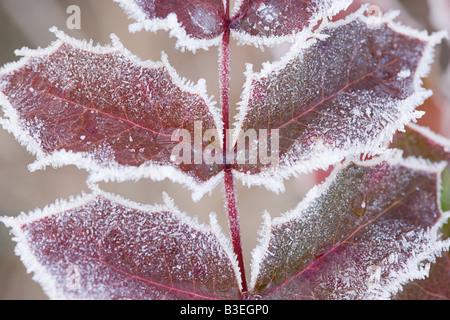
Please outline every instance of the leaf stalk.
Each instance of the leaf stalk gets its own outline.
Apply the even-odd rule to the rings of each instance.
[[[239,216],[234,179],[232,169],[230,165],[226,165],[224,172],[224,194],[229,226],[233,249],[237,259],[240,272],[242,293],[247,292],[247,285],[244,265]],[[226,14],[227,20],[224,21],[225,25],[222,41],[221,49],[219,53],[220,77],[221,104],[222,108],[223,134],[224,157],[228,151],[230,142],[227,135],[230,128],[230,30],[229,26],[230,22],[230,7],[229,0],[226,0]]]

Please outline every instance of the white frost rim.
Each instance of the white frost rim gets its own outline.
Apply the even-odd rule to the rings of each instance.
[[[339,150],[334,150],[331,154],[327,152],[319,152],[314,159],[305,160],[300,162],[296,160],[295,150],[291,149],[280,162],[287,164],[268,169],[268,171],[253,175],[240,172],[235,173],[237,178],[245,185],[249,187],[263,185],[269,190],[276,193],[284,192],[284,180],[293,177],[319,169],[326,170],[328,166],[338,162],[347,157],[363,154],[367,156],[376,155],[384,151],[387,141],[391,140],[396,131],[403,131],[407,124],[415,121],[423,116],[425,112],[414,110],[432,95],[433,91],[422,88],[423,79],[428,75],[434,58],[434,46],[448,35],[445,31],[435,33],[430,35],[425,31],[418,31],[393,21],[400,12],[392,11],[379,18],[379,23],[386,24],[396,32],[416,38],[427,43],[423,56],[414,75],[413,83],[414,93],[406,99],[398,102],[398,108],[403,111],[397,121],[391,123],[370,143],[359,143],[356,148],[358,152],[351,154],[346,150],[355,149],[355,143],[347,142],[345,146]],[[321,39],[324,35],[311,38],[304,34],[300,34],[288,53],[278,61],[264,63],[261,72],[254,72],[252,64],[247,64],[247,68],[245,73],[246,79],[240,101],[238,105],[238,112],[235,117],[233,143],[236,144],[239,134],[242,129],[248,110],[253,88],[253,82],[277,72],[285,67],[292,59],[303,56],[304,51]],[[344,19],[326,24],[326,28],[336,28],[350,23],[359,19],[368,25],[369,21],[364,13],[369,5],[366,5]]]
[[[74,165],[89,172],[88,182],[109,181],[121,182],[131,180],[138,180],[142,178],[148,178],[158,181],[168,178],[172,181],[181,184],[193,192],[192,196],[195,202],[200,200],[204,194],[211,192],[219,183],[224,173],[220,173],[204,183],[200,182],[169,165],[162,166],[151,163],[144,164],[139,167],[131,167],[118,165],[112,165],[104,168],[94,161],[91,155],[79,152],[58,151],[48,155],[44,153],[38,142],[31,137],[25,130],[21,129],[19,114],[11,105],[5,95],[0,92],[0,103],[3,107],[5,118],[0,118],[0,125],[15,136],[16,140],[38,159],[28,167],[31,171],[40,170],[50,165],[57,168],[67,165]],[[17,50],[15,54],[25,56],[17,62],[7,64],[0,69],[1,75],[13,72],[25,65],[33,58],[49,55],[55,52],[62,44],[66,43],[78,49],[92,52],[97,54],[118,53],[137,65],[148,69],[165,68],[171,77],[175,85],[186,92],[197,95],[204,100],[214,120],[217,129],[219,133],[218,142],[223,145],[221,113],[215,105],[212,98],[207,95],[205,79],[200,79],[196,85],[180,77],[169,63],[166,54],[162,53],[161,62],[143,61],[128,51],[114,34],[111,35],[112,45],[95,45],[91,42],[75,39],[54,28],[49,29],[56,35],[57,39],[47,48],[34,50],[27,48]]]
[[[33,280],[39,283],[50,299],[72,299],[59,291],[53,278],[47,271],[47,270],[36,258],[32,252],[25,234],[22,230],[22,226],[39,220],[57,215],[69,210],[85,205],[101,196],[116,204],[136,210],[147,212],[159,212],[168,211],[178,220],[182,223],[197,231],[213,234],[231,263],[239,289],[242,290],[240,280],[240,273],[236,256],[233,251],[230,240],[226,237],[217,221],[215,213],[210,213],[210,225],[200,224],[197,219],[189,216],[185,213],[180,211],[175,205],[173,200],[165,193],[163,193],[163,204],[159,205],[146,205],[137,203],[117,195],[100,190],[97,186],[91,186],[92,190],[91,194],[82,194],[76,197],[72,197],[68,200],[59,200],[43,209],[36,209],[26,214],[22,212],[18,217],[0,217],[0,222],[3,222],[11,231],[13,239],[16,243],[15,254],[19,256],[26,268],[28,273],[34,273]]]
[[[252,254],[251,268],[252,272],[249,286],[249,290],[253,290],[256,284],[257,279],[261,270],[262,263],[267,256],[271,238],[271,232],[273,227],[301,218],[303,212],[327,191],[335,181],[340,172],[352,163],[362,166],[370,167],[381,163],[386,162],[393,166],[398,165],[413,169],[436,174],[437,178],[438,204],[442,217],[431,230],[426,230],[430,235],[436,239],[440,229],[450,218],[450,211],[443,212],[441,206],[441,174],[447,165],[447,162],[434,163],[424,159],[413,157],[403,158],[403,151],[396,149],[389,149],[381,156],[368,161],[357,161],[347,160],[345,163],[337,165],[328,178],[322,183],[312,188],[301,202],[293,209],[284,213],[279,217],[272,219],[270,215],[267,211],[263,213],[263,223],[258,233],[259,237],[257,246],[253,249]],[[432,245],[426,246],[424,252],[408,260],[403,269],[403,273],[396,274],[396,277],[388,284],[387,288],[383,288],[382,293],[375,297],[373,292],[370,292],[372,299],[387,299],[399,292],[404,284],[414,280],[422,279],[428,276],[431,263],[445,251],[450,249],[450,239],[443,241],[437,241]],[[424,265],[422,261],[428,261]]]

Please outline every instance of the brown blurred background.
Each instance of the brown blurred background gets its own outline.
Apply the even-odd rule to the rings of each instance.
[[[128,33],[129,21],[119,5],[110,0],[0,0],[0,65],[18,60],[13,51],[24,46],[31,48],[47,47],[56,37],[47,30],[52,26],[56,26],[61,30],[76,38],[91,39],[102,44],[110,43],[109,35],[114,32],[130,51],[143,59],[159,60],[162,50],[167,53],[170,61],[180,75],[195,82],[200,78],[207,79],[208,93],[218,100],[219,92],[217,62],[217,47],[206,51],[198,51],[195,55],[189,52],[181,52],[174,49],[175,39],[168,38],[168,34],[162,31],[157,34],[142,32],[133,35]],[[60,198],[66,199],[83,191],[89,192],[85,182],[87,174],[73,166],[30,173],[26,166],[35,160],[14,139],[12,135],[0,129],[0,215],[11,216],[45,206]],[[278,196],[261,188],[249,188],[238,185],[238,195],[245,255],[248,274],[251,252],[257,242],[257,231],[262,221],[261,213],[267,209],[273,217],[294,208],[313,184],[312,176],[303,176],[286,181],[286,192]],[[180,209],[206,223],[210,212],[216,212],[224,232],[228,232],[220,185],[215,189],[211,196],[207,195],[198,203],[192,202],[190,192],[169,181],[157,182],[144,180],[139,182],[100,184],[102,188],[139,202],[153,204],[162,202],[162,192],[166,191]],[[0,223],[0,299],[48,299],[40,287],[26,271],[20,260],[14,253],[14,244],[11,240],[8,229]],[[277,59],[286,48],[267,49],[263,51],[246,46],[232,46],[231,99],[233,107],[238,102],[244,81],[243,71],[247,62],[253,63],[255,71],[259,70],[262,62]],[[401,8],[400,20],[419,29],[434,30],[429,18],[427,2],[423,0],[379,0],[371,2],[378,4],[383,10]],[[450,137],[450,106],[442,109],[445,90],[437,91],[435,99],[425,105],[430,114],[425,124]],[[449,60],[448,45],[444,45],[437,51],[438,56],[431,75],[426,85],[436,90],[441,86],[441,71],[445,69]],[[66,21],[70,15],[66,13],[67,7],[74,4],[81,8],[81,30],[67,30]]]

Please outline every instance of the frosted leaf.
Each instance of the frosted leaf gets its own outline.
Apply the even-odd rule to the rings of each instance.
[[[323,184],[315,187],[295,209],[272,221],[267,213],[260,244],[253,254],[252,292],[250,296],[256,295],[268,299],[387,299],[400,290],[402,285],[416,279],[423,279],[428,273],[430,265],[444,250],[448,250],[450,242],[442,240],[439,229],[449,217],[449,213],[442,213],[439,206],[439,176],[443,168],[442,164],[435,164],[415,158],[403,159],[400,152],[386,152],[384,157],[361,163],[352,162],[339,166]]]
[[[288,54],[279,61],[271,64],[267,63],[258,74],[249,66],[236,126],[244,132],[251,129],[279,130],[279,166],[250,165],[237,165],[238,177],[247,185],[263,185],[275,191],[283,190],[283,180],[294,174],[320,169],[325,169],[347,157],[379,154],[397,130],[403,129],[404,125],[424,114],[414,109],[432,94],[422,87],[422,78],[428,74],[434,47],[444,37],[442,33],[431,35],[412,30],[393,22],[395,12],[381,17],[378,29],[368,25],[363,8],[339,22],[329,23],[322,33],[326,38],[322,40],[315,38],[299,38]]]
[[[42,210],[38,210],[15,218],[2,218],[3,222],[11,228],[17,242],[16,253],[21,257],[29,272],[35,272],[34,279],[40,283],[50,298],[55,299],[232,299],[239,298],[238,274],[234,255],[223,235],[216,226],[212,228],[198,223],[179,211],[166,196],[165,205],[153,206],[141,205],[98,190],[93,193],[66,202],[60,201]]]
[[[442,181],[441,201],[441,205],[444,211],[450,211],[450,140],[433,132],[429,128],[423,127],[413,124],[409,124],[404,132],[398,132],[394,137],[390,147],[403,150],[404,157],[412,156],[419,157],[435,162],[445,162],[447,165],[443,172],[441,177]]]
[[[219,44],[225,27],[225,14],[224,5],[222,0],[184,0],[178,1],[156,0],[114,0],[126,11],[130,18],[132,18],[137,21],[130,26],[130,31],[135,32],[143,30],[155,32],[158,30],[163,30],[170,31],[170,35],[178,38],[177,46],[183,49],[187,49],[195,52],[198,49],[208,49],[210,46]]]
[[[311,33],[313,28],[317,27],[319,22],[326,21],[342,10],[346,9],[352,1],[348,0],[266,0],[262,1],[250,0],[241,0],[236,2],[233,17],[230,24],[233,37],[243,44],[250,44],[258,46],[272,46],[280,44],[287,41],[294,42],[297,34],[302,33]]]
[[[51,46],[42,50],[23,50],[19,53],[26,56],[18,62],[5,66],[0,73],[0,98],[6,118],[1,121],[4,127],[15,135],[18,140],[37,156],[37,162],[30,166],[31,170],[40,169],[48,165],[56,167],[73,164],[90,172],[90,181],[112,180],[121,181],[148,177],[158,181],[169,177],[172,181],[181,183],[194,190],[196,199],[216,185],[222,169],[219,165],[204,165],[191,162],[176,164],[170,160],[172,150],[179,141],[172,140],[172,135],[176,129],[185,129],[193,133],[195,121],[202,121],[202,134],[209,129],[221,128],[220,115],[207,95],[204,80],[195,85],[189,84],[179,77],[167,61],[167,57],[163,55],[162,62],[143,62],[126,50],[114,35],[112,46],[96,46],[71,38],[58,31],[54,31],[59,39]],[[218,135],[219,145],[222,138]]]

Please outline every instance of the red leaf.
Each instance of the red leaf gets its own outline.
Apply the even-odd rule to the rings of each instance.
[[[187,129],[193,136],[195,121],[202,121],[202,135],[208,129],[221,128],[220,116],[206,95],[204,83],[200,82],[195,86],[186,84],[169,65],[164,55],[162,63],[142,62],[132,55],[114,38],[112,47],[97,47],[75,40],[57,32],[59,40],[46,50],[22,52],[27,56],[20,61],[2,70],[0,77],[0,90],[3,95],[5,113],[9,118],[5,126],[32,152],[37,155],[38,161],[33,165],[34,169],[49,165],[58,166],[72,164],[88,170],[91,174],[91,181],[138,179],[146,176],[158,180],[166,178],[183,183],[200,194],[206,191],[200,186],[215,177],[210,184],[217,183],[217,175],[222,169],[220,165],[208,165],[189,163],[176,164],[171,161],[171,152],[178,141],[172,141],[171,136],[175,129]],[[203,147],[207,144],[202,141]]]
[[[130,30],[135,32],[143,29],[154,32],[161,29],[171,31],[171,35],[175,35],[178,39],[177,46],[184,47],[190,50],[194,51],[199,48],[207,49],[209,46],[219,44],[220,40],[220,36],[223,32],[225,27],[225,12],[224,5],[222,0],[168,0],[113,0],[120,4],[131,17],[138,21],[130,26]]]
[[[293,41],[297,33],[304,31],[310,32],[321,21],[330,18],[340,11],[346,8],[352,2],[348,0],[254,0],[242,0],[236,2],[234,13],[230,26],[233,32],[233,36],[243,43],[248,44],[252,44],[257,46],[266,45],[273,46],[288,41]]]
[[[393,22],[393,15],[380,17],[380,24],[370,25],[363,8],[343,21],[328,24],[322,35],[329,36],[322,40],[312,39],[301,39],[281,61],[265,65],[260,73],[253,73],[250,68],[247,72],[247,81],[238,117],[239,127],[244,132],[251,129],[279,130],[279,166],[242,164],[235,166],[246,185],[263,184],[273,190],[282,190],[282,179],[297,173],[326,168],[348,157],[360,157],[361,153],[368,156],[375,155],[382,151],[395,132],[414,119],[423,114],[414,110],[432,93],[421,87],[421,79],[428,71],[434,45],[441,40],[442,34],[429,35],[401,27]]]
[[[421,157],[431,161],[438,162],[444,161],[448,164],[441,176],[442,184],[440,201],[442,209],[446,211],[450,210],[450,141],[426,128],[411,124],[409,125],[404,133],[400,132],[395,135],[390,148],[398,148],[404,151],[404,157],[412,156]],[[447,252],[434,263],[431,267],[429,276],[425,279],[421,280],[417,280],[405,285],[402,291],[394,298],[401,300],[450,300],[450,253]],[[449,229],[449,224],[443,230],[446,234],[443,235],[448,238],[450,236]]]
[[[3,222],[11,227],[17,242],[17,252],[21,257],[29,272],[35,272],[35,278],[43,287],[50,298],[58,299],[239,299],[239,287],[236,272],[236,262],[228,244],[212,216],[213,228],[201,225],[178,211],[166,196],[166,205],[151,207],[137,204],[100,191],[96,191],[92,194],[66,202],[59,202],[43,210],[38,210],[18,218],[2,218]]]
[[[259,248],[254,252],[252,283],[253,291],[251,296],[256,295],[266,299],[386,299],[397,293],[403,284],[415,279],[421,279],[427,275],[429,262],[433,262],[436,255],[449,248],[450,242],[439,240],[439,230],[448,218],[450,213],[443,214],[438,205],[438,179],[443,167],[412,158],[403,161],[399,153],[387,154],[383,157],[359,164],[352,163],[337,169],[324,184],[313,189],[295,209],[272,221],[268,216]]]

